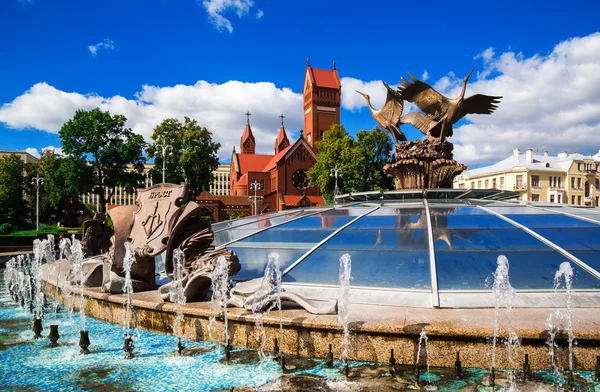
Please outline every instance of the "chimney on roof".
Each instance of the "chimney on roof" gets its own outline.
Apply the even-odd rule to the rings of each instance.
[[[527,162],[533,163],[533,150],[531,149],[527,149],[526,152],[526,158]]]
[[[519,148],[515,148],[513,151],[513,152],[515,156],[519,156],[520,152],[520,149]]]
[[[568,152],[564,151],[562,153],[561,151],[558,155],[558,158],[564,159],[565,158],[568,156]]]
[[[545,151],[544,154],[545,157],[549,156],[548,151]]]

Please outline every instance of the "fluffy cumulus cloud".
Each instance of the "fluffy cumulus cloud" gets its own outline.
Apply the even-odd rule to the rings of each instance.
[[[63,149],[58,147],[52,146],[48,146],[41,149],[42,153],[44,151],[50,150],[55,152],[55,153],[59,155],[63,155],[62,150]],[[25,148],[25,152],[29,153],[35,157],[40,158],[40,152],[38,149],[33,147]]]
[[[64,122],[71,118],[77,109],[89,110],[99,106],[103,110],[125,115],[128,119],[127,125],[150,141],[153,128],[166,118],[173,117],[182,120],[186,116],[193,118],[212,132],[215,140],[221,143],[220,158],[229,158],[233,146],[238,146],[246,118],[244,114],[248,109],[251,114],[251,123],[257,144],[257,152],[272,153],[280,122],[279,115],[284,112],[286,129],[290,139],[298,136],[299,130],[303,125],[301,95],[286,88],[281,89],[269,82],[249,83],[231,81],[221,84],[212,84],[205,81],[199,81],[193,85],[178,85],[171,87],[144,86],[132,99],[121,96],[103,97],[92,94],[86,95],[78,93],[61,91],[46,83],[37,83],[29,90],[12,101],[0,107],[0,121],[9,128],[24,129],[32,128],[57,133]]]
[[[598,136],[600,132],[600,32],[588,36],[573,38],[557,44],[549,54],[528,56],[510,51],[499,54],[492,48],[486,49],[475,58],[482,60],[483,67],[471,77],[467,90],[466,96],[479,93],[503,97],[497,111],[491,115],[471,115],[455,129],[454,136],[451,140],[455,146],[455,156],[459,161],[472,165],[492,162],[505,158],[516,148],[549,151],[552,155],[562,151],[586,153],[596,152],[600,147]],[[373,106],[379,108],[384,99],[385,91],[378,81],[366,82],[345,77],[343,107],[350,110],[356,110],[367,105],[364,99],[356,94],[352,96],[353,89],[363,89],[372,96]],[[449,97],[459,96],[463,76],[450,73],[431,84],[441,93]]]
[[[251,13],[249,12],[255,3],[251,0],[203,0],[202,5],[208,14],[211,22],[215,27],[219,31],[227,30],[229,33],[233,33],[233,27],[231,21],[223,15],[232,11],[240,18]],[[259,19],[265,14],[260,8],[256,13],[256,18]]]
[[[115,49],[115,45],[113,41],[109,39],[103,39],[102,41],[94,45],[92,45],[88,46],[88,50],[90,51],[92,56],[96,56],[100,50],[113,50]]]

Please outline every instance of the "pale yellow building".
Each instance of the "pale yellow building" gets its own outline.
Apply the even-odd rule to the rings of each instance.
[[[13,154],[17,155],[24,163],[34,163],[40,160],[36,157],[27,152],[23,151],[0,150],[0,158]]]
[[[230,164],[220,164],[217,169],[213,172],[214,180],[209,189],[210,193],[217,196],[224,196],[229,195],[230,183]]]
[[[515,149],[512,156],[489,166],[465,171],[454,179],[453,187],[457,189],[493,189],[517,191],[521,194],[519,200],[591,206],[598,206],[600,201],[600,150],[597,154],[590,156],[585,156],[581,154],[562,152],[555,156],[550,155],[546,152],[542,154],[534,154],[531,148],[522,153],[519,149]]]

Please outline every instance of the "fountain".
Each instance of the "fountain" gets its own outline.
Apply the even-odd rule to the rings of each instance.
[[[425,331],[421,331],[419,335],[417,354],[415,365],[415,376],[417,385],[419,385],[421,376],[420,370],[421,356],[421,348],[423,345],[424,349],[426,366],[426,372],[429,376],[429,359],[428,342],[428,338]]]
[[[350,333],[348,324],[349,312],[350,287],[351,273],[351,257],[349,254],[345,254],[340,257],[339,278],[340,286],[338,298],[338,320],[343,329],[343,334],[341,358],[344,367],[343,371],[347,378],[349,371],[348,362],[350,339]]]
[[[59,288],[63,295],[63,306],[67,309],[71,323],[72,323],[72,315],[74,304],[74,302],[70,285],[70,275],[68,272],[60,283],[57,275],[57,280],[56,297],[58,300]],[[60,271],[60,264],[64,258],[69,262],[70,268],[73,268],[73,259],[71,250],[72,244],[75,240],[75,236],[73,234],[72,240],[64,237],[59,243],[59,266],[58,270]]]
[[[89,332],[86,327],[85,298],[83,290],[84,290],[83,281],[83,262],[84,256],[81,242],[74,238],[70,248],[72,261],[71,265],[72,267],[73,276],[78,278],[80,285],[80,292],[78,305],[80,318],[80,339],[79,344],[82,354],[88,354],[89,350],[88,348],[90,344],[89,336]]]
[[[209,338],[218,348],[221,344],[216,336],[217,318],[220,314],[222,308],[224,324],[224,341],[223,345],[225,353],[225,360],[229,362],[230,356],[230,347],[228,325],[227,306],[229,286],[228,268],[229,264],[224,256],[218,257],[211,279],[212,281],[212,293],[210,306],[212,311],[212,315],[209,319]]]
[[[173,262],[174,266],[173,277],[173,284],[171,287],[170,300],[174,303],[175,311],[175,316],[173,329],[177,342],[178,353],[181,355],[184,347],[181,342],[181,339],[183,335],[182,330],[182,325],[184,318],[183,312],[181,308],[186,301],[183,283],[184,278],[185,254],[179,249],[175,249],[173,253]]]
[[[514,366],[513,354],[520,345],[520,339],[517,333],[512,326],[511,316],[512,308],[512,304],[516,294],[515,290],[511,285],[509,279],[509,261],[505,256],[501,255],[497,257],[497,266],[496,270],[493,274],[494,280],[492,289],[495,301],[495,305],[492,347],[492,354],[489,385],[495,386],[496,353],[498,340],[501,327],[501,308],[504,307],[506,311],[506,323],[507,337],[505,341],[507,352],[508,362],[510,366]],[[509,374],[509,389],[515,389],[516,378],[512,370]]]
[[[255,317],[255,325],[257,332],[257,340],[259,345],[258,354],[262,362],[267,358],[264,350],[266,339],[266,334],[263,322],[264,316],[269,313],[274,306],[278,306],[281,310],[281,301],[280,297],[281,285],[281,273],[278,253],[273,252],[268,255],[268,260],[261,283],[260,287],[254,295],[252,306],[252,311]]]
[[[32,291],[32,301],[34,304],[34,315],[33,330],[35,334],[35,339],[41,338],[41,332],[43,331],[42,320],[44,316],[44,295],[41,289],[42,273],[42,243],[39,239],[33,240],[33,259],[31,259],[31,275],[33,280]]]
[[[131,276],[131,270],[132,266],[135,261],[134,246],[129,242],[125,242],[124,244],[126,252],[123,261],[123,271],[125,275],[125,279],[123,287],[123,291],[126,295],[126,317],[125,321],[126,329],[123,348],[126,358],[133,358],[135,350],[133,339],[133,334],[131,333],[132,315],[131,295],[133,294],[133,290]]]

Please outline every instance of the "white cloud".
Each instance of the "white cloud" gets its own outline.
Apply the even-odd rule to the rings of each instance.
[[[257,144],[257,152],[273,153],[273,147],[279,126],[279,114],[284,113],[286,117],[285,125],[290,139],[297,137],[299,130],[303,126],[302,107],[302,95],[285,88],[279,89],[272,83],[265,82],[255,83],[245,83],[237,81],[230,81],[223,84],[212,84],[205,81],[199,81],[193,85],[178,85],[171,87],[144,86],[131,100],[122,96],[104,97],[92,94],[87,95],[59,90],[45,83],[37,83],[26,92],[0,108],[0,121],[10,128],[19,129],[33,128],[53,133],[57,133],[64,122],[73,117],[77,109],[89,110],[99,106],[103,110],[125,115],[128,119],[127,125],[150,141],[153,128],[166,118],[173,117],[183,120],[184,115],[193,118],[212,132],[215,140],[221,143],[222,147],[219,153],[221,159],[230,157],[233,146],[239,150],[239,141],[244,128],[246,119],[244,114],[248,109],[251,113],[251,123]]]
[[[479,93],[503,97],[497,111],[491,115],[472,115],[467,117],[467,123],[456,127],[451,141],[455,144],[454,154],[457,160],[469,165],[494,162],[509,156],[514,148],[530,148],[555,154],[561,151],[592,153],[600,149],[600,46],[600,32],[584,37],[573,38],[557,44],[550,54],[527,57],[521,53],[507,52],[497,55],[491,47],[476,56],[484,62],[483,70],[472,77],[468,86],[466,96]],[[353,91],[356,89],[367,93],[371,96],[374,108],[380,108],[385,98],[385,90],[379,81],[364,82],[353,78],[343,78],[342,106],[349,110],[357,110],[366,105],[364,99]],[[465,67],[457,77],[452,71],[431,85],[441,93],[449,97],[458,96],[462,85],[462,77],[468,73],[470,67]],[[405,112],[410,110],[410,105],[406,106]]]
[[[256,18],[259,19],[261,19],[264,15],[264,11],[261,9],[259,9],[256,14]]]
[[[429,75],[427,70],[424,70],[421,76],[421,80],[426,81],[428,78],[429,80]]]
[[[103,39],[102,41],[94,45],[92,45],[88,46],[88,50],[91,52],[92,56],[96,56],[99,50],[103,49],[110,50],[114,50],[115,46],[113,41],[109,39]]]
[[[56,155],[63,155],[63,153],[62,148],[52,146],[48,146],[43,148],[42,147],[41,151],[45,151],[50,150],[54,151]],[[25,152],[29,153],[35,157],[40,158],[40,152],[37,148],[31,147],[25,149]]]
[[[26,152],[35,157],[38,158],[40,157],[40,153],[39,152],[36,148],[30,147],[28,148],[26,148],[25,151]]]
[[[223,31],[225,28],[229,33],[233,33],[233,27],[229,19],[222,15],[229,11],[235,12],[239,19],[245,15],[249,15],[251,9],[254,5],[253,0],[203,0],[202,4],[209,16],[209,19],[218,31]],[[257,18],[261,18],[264,14],[262,10],[257,11]]]

